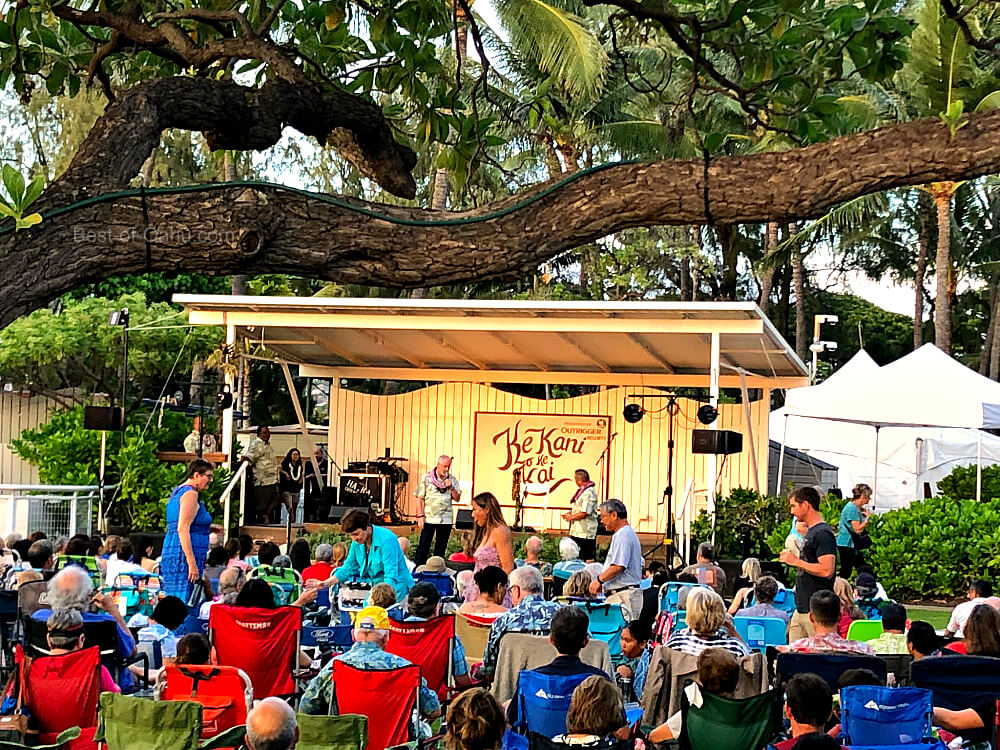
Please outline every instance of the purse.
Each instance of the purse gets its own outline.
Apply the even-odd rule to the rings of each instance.
[[[864,551],[869,549],[873,546],[873,542],[867,530],[862,531],[860,534],[853,531],[853,527],[848,529],[852,539],[855,551]]]
[[[11,714],[0,715],[0,741],[18,743],[24,745],[35,745],[37,738],[37,732],[30,729],[29,724],[29,716],[23,712],[22,705],[23,696],[18,677],[18,671],[14,670],[3,692],[5,697],[10,696],[16,692],[16,703]]]

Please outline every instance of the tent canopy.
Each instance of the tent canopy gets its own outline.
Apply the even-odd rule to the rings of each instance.
[[[931,344],[927,344],[881,369],[862,351],[824,383],[818,386],[790,392],[784,410],[788,415],[884,427],[959,427],[981,429],[1000,428],[1000,384],[976,373]]]

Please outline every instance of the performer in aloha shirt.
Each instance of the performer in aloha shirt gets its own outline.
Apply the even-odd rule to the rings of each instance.
[[[414,561],[417,566],[425,564],[429,556],[432,538],[434,538],[434,555],[444,558],[453,523],[453,503],[460,499],[462,489],[457,479],[450,472],[452,458],[443,454],[438,459],[435,467],[428,472],[419,482],[414,494],[417,499],[417,522],[421,532]]]
[[[596,537],[599,523],[597,514],[599,502],[595,483],[590,480],[589,473],[584,469],[578,469],[575,473],[575,481],[578,488],[571,502],[572,508],[561,516],[569,525],[569,536],[576,542],[580,549],[579,558],[591,563],[595,560],[596,552]]]

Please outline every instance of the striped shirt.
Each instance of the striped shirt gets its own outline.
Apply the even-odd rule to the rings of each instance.
[[[700,655],[705,649],[715,647],[726,649],[738,657],[749,655],[751,650],[742,640],[720,629],[715,636],[703,637],[688,629],[683,629],[672,634],[664,646],[695,656]]]

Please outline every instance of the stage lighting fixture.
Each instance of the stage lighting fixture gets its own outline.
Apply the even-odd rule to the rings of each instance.
[[[217,394],[217,406],[220,412],[232,407],[234,402],[233,395],[228,389],[228,388]]]
[[[637,403],[627,403],[623,410],[623,417],[627,423],[637,423],[643,418],[645,411],[641,405]]]
[[[718,417],[718,411],[712,404],[703,404],[697,411],[697,417],[700,422],[705,425],[709,425],[716,421]]]
[[[112,312],[109,317],[109,325],[116,326],[128,327],[129,323],[129,308],[124,308]]]

